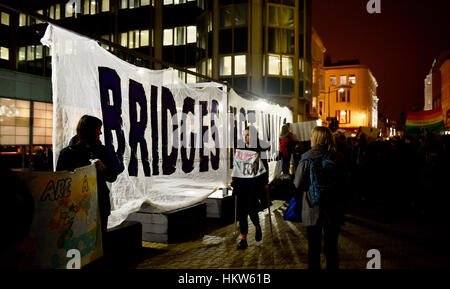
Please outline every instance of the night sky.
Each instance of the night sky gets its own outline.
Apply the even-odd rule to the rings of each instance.
[[[413,106],[424,106],[424,80],[431,67],[434,58],[438,56],[441,50],[450,49],[450,0],[419,1],[415,0],[381,0],[381,14],[369,14],[366,9],[367,0],[312,0],[312,24],[323,41],[332,62],[346,60],[359,59],[360,63],[368,66],[371,70],[378,82],[377,94],[380,99],[379,110],[385,111],[390,119],[399,120],[401,112],[407,112],[412,110]]]

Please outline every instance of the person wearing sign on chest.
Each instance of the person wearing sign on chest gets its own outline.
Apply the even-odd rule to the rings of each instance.
[[[258,213],[260,206],[260,202],[261,196],[264,196],[268,185],[268,165],[267,160],[261,157],[261,152],[264,150],[261,146],[261,142],[258,138],[256,128],[252,127],[247,127],[244,131],[244,145],[240,145],[236,151],[234,159],[232,175],[232,182],[233,192],[237,198],[237,211],[241,236],[241,240],[236,248],[239,250],[246,249],[248,246],[247,240],[248,228],[248,215],[255,227],[255,241],[262,241],[262,233]]]

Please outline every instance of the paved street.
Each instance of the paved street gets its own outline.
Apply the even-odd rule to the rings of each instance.
[[[143,248],[136,264],[130,267],[141,269],[307,269],[307,248],[306,231],[300,224],[283,220],[283,214],[286,207],[285,203],[281,201],[274,201],[271,208],[272,218],[273,238],[270,231],[268,211],[259,212],[263,231],[263,240],[259,242],[254,241],[254,228],[251,224],[248,237],[249,245],[247,250],[241,251],[236,250],[236,245],[239,240],[239,235],[233,236],[234,224],[229,222],[224,224],[217,220],[209,220],[203,236],[195,237],[189,241],[173,244],[163,244],[143,242]],[[381,269],[436,269],[449,267],[448,250],[444,248],[448,245],[448,228],[442,226],[416,223],[404,221],[393,224],[386,224],[348,214],[346,223],[342,228],[339,239],[340,269],[365,269],[369,260],[366,256],[368,249],[378,249],[381,254]],[[322,255],[322,267],[325,268],[325,261]]]

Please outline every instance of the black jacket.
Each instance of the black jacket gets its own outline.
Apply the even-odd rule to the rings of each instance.
[[[78,144],[76,136],[71,139],[68,147],[61,150],[57,163],[56,171],[67,170],[72,171],[80,167],[86,166],[91,164],[90,159],[98,159],[102,161],[106,168],[103,172],[97,171],[97,178],[98,198],[100,214],[108,216],[110,214],[111,208],[109,197],[109,191],[106,182],[114,182],[117,178],[117,174],[115,171],[107,150],[105,146],[101,144],[96,144],[91,146],[86,144]]]

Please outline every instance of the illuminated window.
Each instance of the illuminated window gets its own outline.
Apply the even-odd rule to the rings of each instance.
[[[75,3],[69,3],[71,2],[67,3],[66,2],[65,11],[65,16],[66,18],[73,17],[75,9],[74,7]]]
[[[352,85],[356,84],[356,76],[354,75],[349,75],[349,84]]]
[[[186,3],[186,0],[174,0],[174,4],[177,5],[178,4],[182,4]]]
[[[150,5],[150,0],[141,0],[141,4],[140,2],[141,6],[145,6]]]
[[[6,25],[9,26],[10,24],[10,15],[8,13],[2,12],[1,13],[1,23],[2,25]]]
[[[19,50],[19,61],[25,61],[26,59],[26,47],[20,47]]]
[[[164,29],[163,36],[163,44],[164,46],[168,46],[173,45],[173,29]]]
[[[282,59],[282,75],[285,76],[293,76],[293,57],[287,57],[283,56]]]
[[[34,102],[33,107],[33,144],[52,144],[52,138],[53,116],[53,105],[50,103],[38,102]]]
[[[187,74],[186,83],[196,83],[196,76],[191,74]],[[188,68],[189,71],[195,72],[197,71],[196,68]]]
[[[30,122],[30,102],[28,101],[11,99],[4,98],[0,98],[0,145],[22,145],[29,144]]]
[[[187,43],[195,43],[196,41],[196,26],[188,26],[187,29]]]
[[[280,73],[280,56],[276,55],[269,55],[268,60],[268,73],[271,75],[279,75]]]
[[[4,47],[0,47],[0,59],[7,60],[9,60],[9,48]]]
[[[207,75],[211,77],[212,75],[212,60],[210,57],[208,60],[208,70]]]
[[[330,76],[330,86],[336,86],[336,76]]]
[[[164,4],[163,2],[164,5],[169,5],[173,4],[173,0],[164,0]]]
[[[54,19],[55,19],[55,8],[54,6],[50,6],[49,11],[49,18]]]
[[[128,31],[128,48],[139,48],[139,44],[140,42],[139,37],[140,35],[139,30]]]
[[[286,7],[283,7],[281,10],[282,13],[281,18],[281,26],[294,27],[294,9]]]
[[[235,75],[239,75],[246,74],[246,55],[237,55],[235,56],[234,57],[234,73]]]
[[[185,27],[176,27],[175,30],[175,46],[184,45],[186,44],[185,34],[186,30]]]
[[[346,85],[346,75],[342,75],[341,77],[340,75],[340,85]]]
[[[102,5],[101,10],[102,12],[106,12],[110,11],[110,0],[102,0]]]
[[[128,0],[120,0],[119,7],[119,9],[124,9],[128,8]]]
[[[42,59],[43,57],[43,47],[42,45],[38,45],[36,46],[35,47],[35,59]]]
[[[27,16],[24,14],[20,13],[19,18],[19,27],[22,27],[27,25]]]
[[[349,110],[336,110],[336,115],[335,115],[337,119],[340,124],[346,124],[351,123],[351,111]]]
[[[120,45],[124,47],[127,47],[128,41],[128,33],[126,32],[124,32],[120,34]]]
[[[39,10],[35,12],[40,15],[44,15],[44,14],[43,10]],[[42,24],[43,22],[39,20],[36,20],[36,24]]]
[[[232,73],[232,57],[230,56],[225,56],[220,58],[220,75],[223,76],[231,75]]]
[[[313,68],[312,75],[312,80],[314,84],[317,83],[317,68]]]
[[[149,30],[143,30],[139,33],[141,34],[140,37],[140,43],[141,47],[148,46],[149,46]]]

